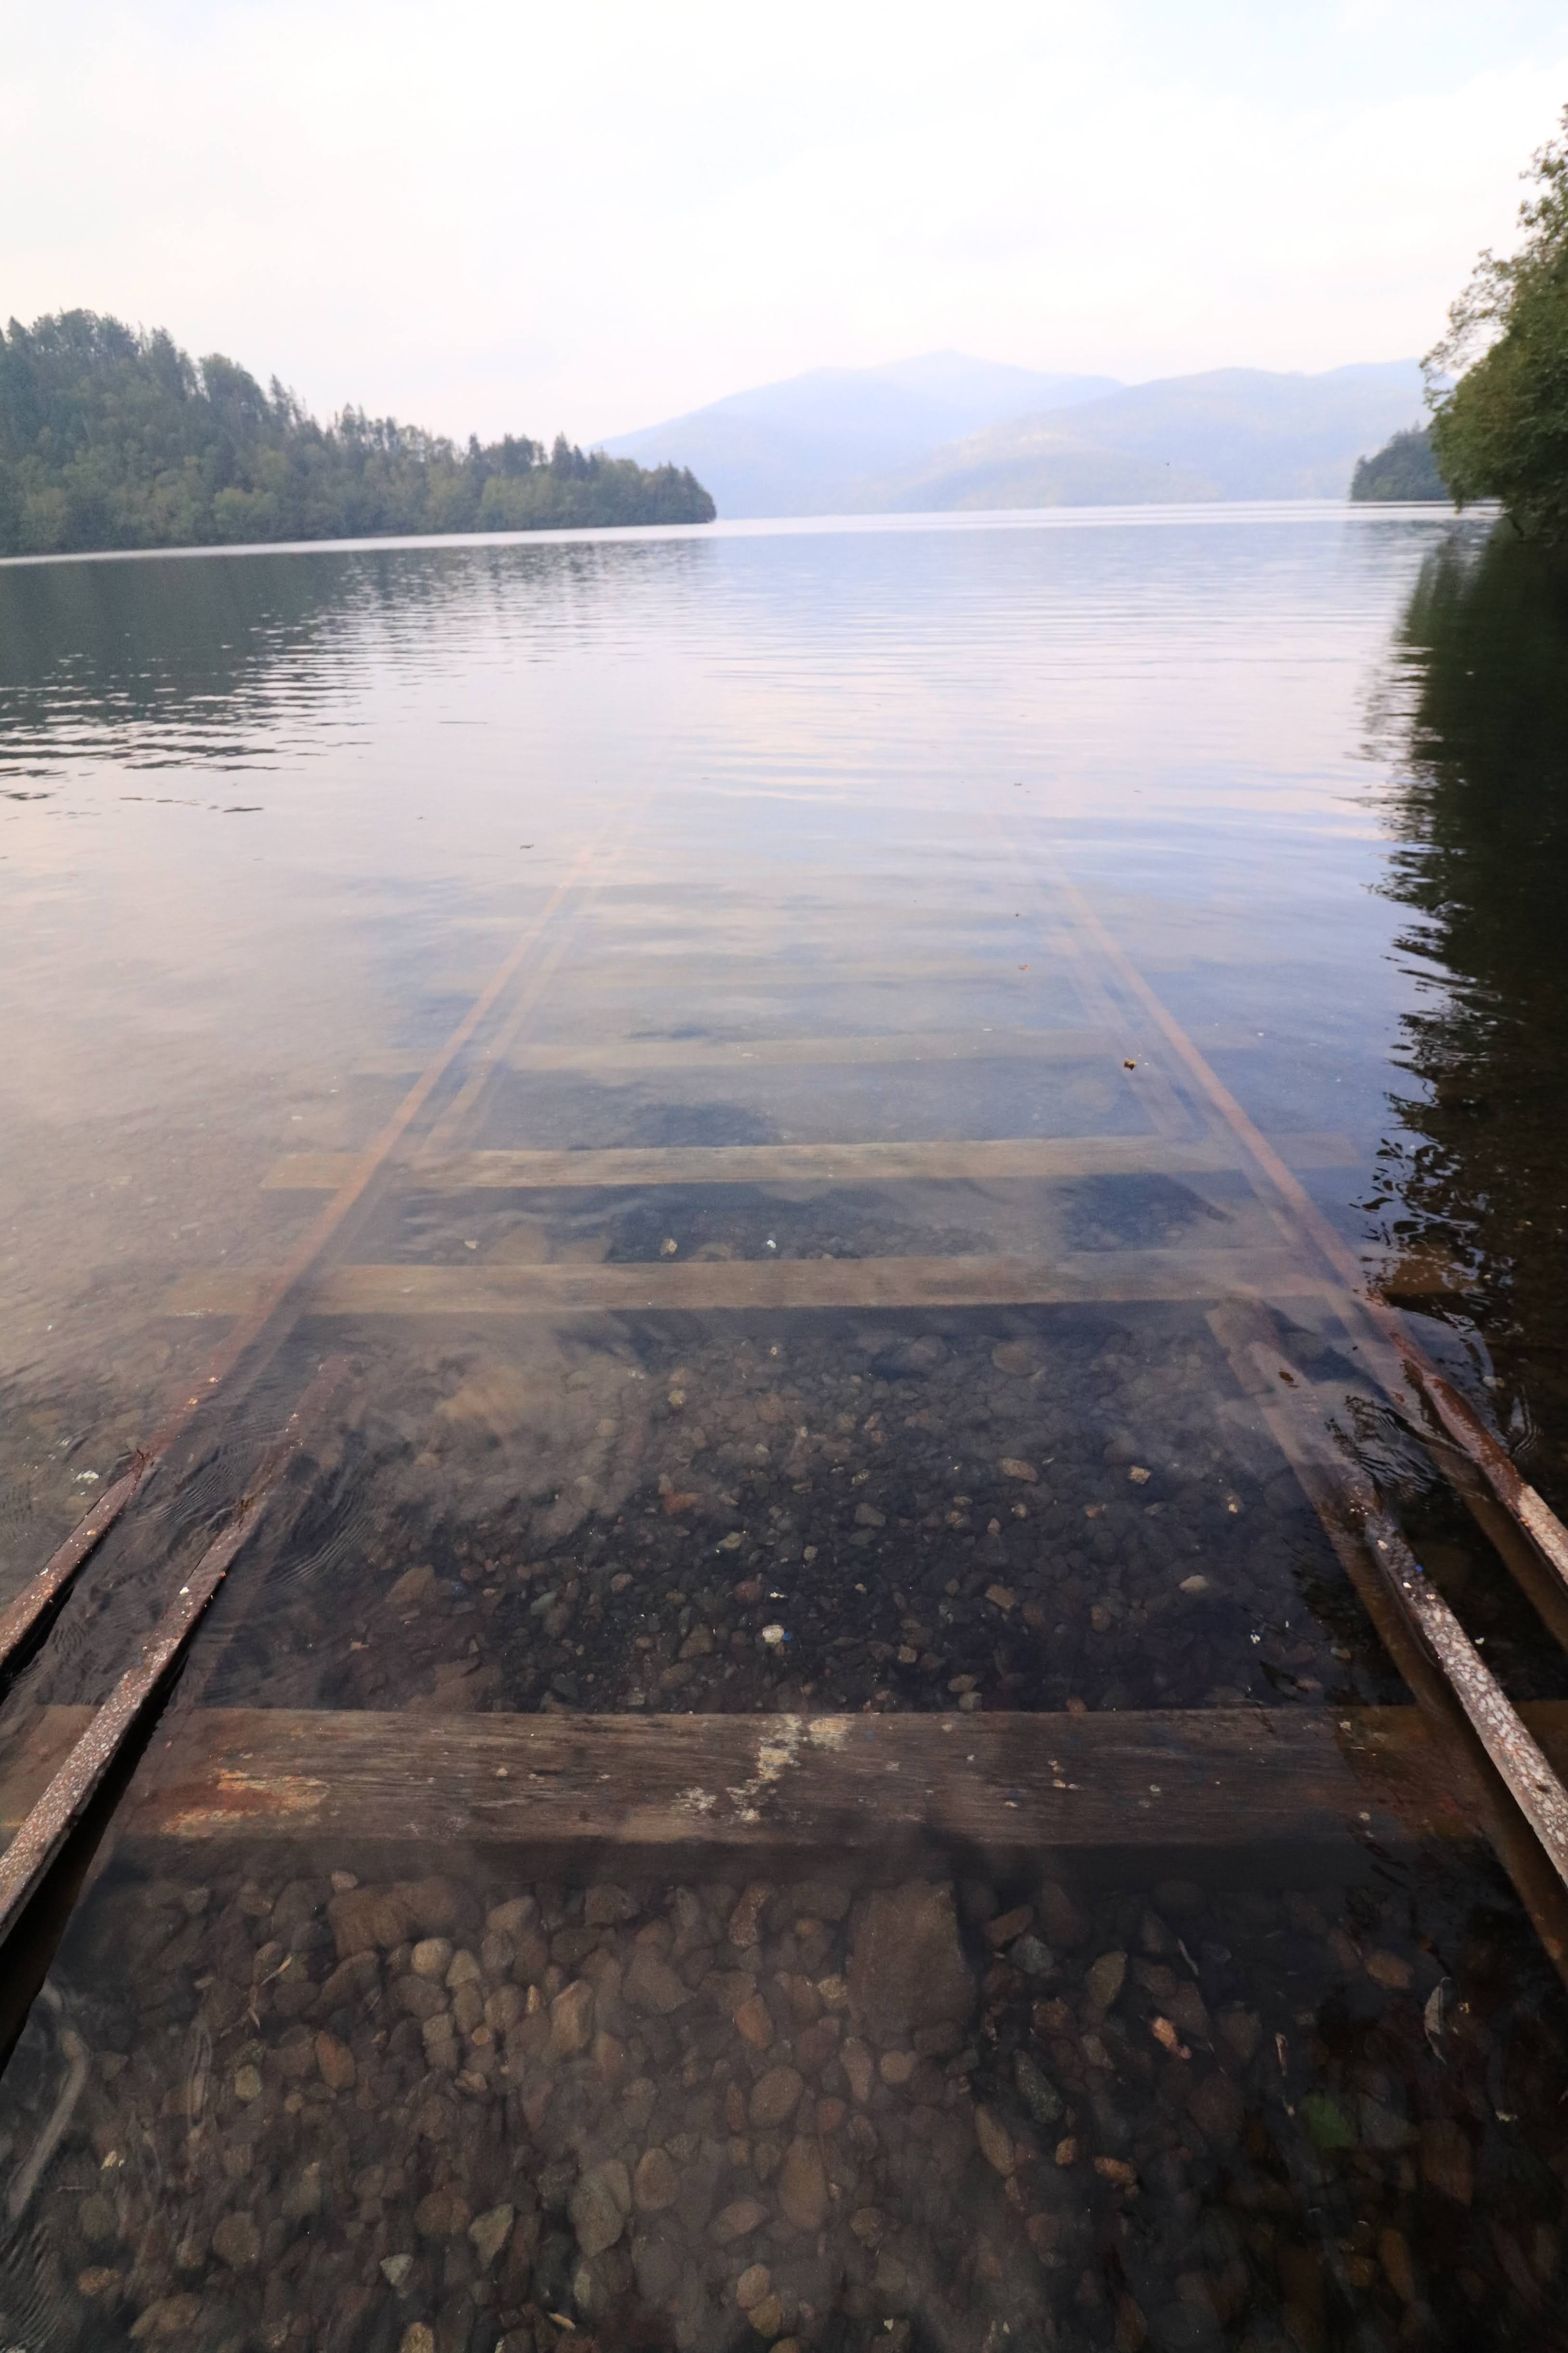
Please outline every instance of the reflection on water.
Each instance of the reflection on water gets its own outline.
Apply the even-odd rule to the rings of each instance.
[[[1074,910],[1077,881],[1305,1187],[1467,1381],[1495,1378],[1549,1485],[1557,1446],[1550,940],[1559,613],[1522,560],[1450,519],[1205,518],[310,554],[0,570],[0,880],[6,925],[0,1544],[13,1590],[265,1288],[503,958],[516,967],[290,1306],[275,1354],[218,1398],[100,1554],[0,1710],[0,1800],[101,1696],[329,1352],[341,1396],[216,1604],[0,2088],[9,2229],[0,2278],[6,2343],[548,2353],[562,2344],[1286,2348],[1559,2342],[1563,1999],[1506,1883],[1480,1849],[1363,1798],[1344,1756],[1410,1711],[1253,1377],[1252,1345],[1356,1447],[1520,1701],[1568,1691],[1565,1663],[1365,1374],[1357,1323]],[[984,1718],[1126,1734],[1104,1834],[1029,1857],[984,1827],[896,1846],[921,1803],[832,1810],[806,1877],[715,1827],[762,1822],[802,1747],[908,1731],[947,1790],[976,1759]],[[697,1738],[678,1835],[652,1849],[658,1776],[584,1799],[576,1848],[542,1859],[516,1827],[510,1726],[612,1715],[639,1739]],[[1245,1707],[1282,1829],[1265,1852],[1204,1811],[1204,1743]],[[756,1772],[732,1788],[702,1773],[701,1725],[762,1718]],[[257,1762],[326,1723],[359,1761],[338,1786]],[[224,1759],[192,1792],[177,1777],[190,1742]],[[449,1823],[412,1831],[398,1775]],[[1053,1748],[1041,1786],[1081,1794]]]
[[[1568,839],[1568,605],[1562,582],[1533,551],[1500,533],[1479,552],[1448,545],[1428,559],[1403,618],[1388,731],[1398,746],[1388,895],[1417,916],[1398,944],[1416,964],[1418,997],[1403,1021],[1400,1060],[1421,1090],[1398,1089],[1395,1104],[1408,1134],[1389,1158],[1383,1184],[1385,1227],[1399,1247],[1443,1264],[1449,1306],[1482,1335],[1498,1384],[1497,1408],[1529,1472],[1562,1510],[1567,1492],[1568,1403],[1563,1365],[1565,1229],[1562,1072],[1568,1046],[1568,946],[1562,918],[1562,882]]]

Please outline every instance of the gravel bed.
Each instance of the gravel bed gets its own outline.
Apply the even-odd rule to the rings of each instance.
[[[509,1358],[496,1343],[437,1345],[416,1369],[394,1357],[374,1374],[355,1457],[312,1511],[222,1679],[226,1698],[336,1706],[533,1709],[1035,1708],[1341,1703],[1403,1696],[1314,1516],[1202,1323],[1191,1314],[1002,1315],[993,1312],[935,1318],[799,1318],[742,1335],[659,1318],[621,1325],[612,1345],[559,1333]],[[1335,1368],[1324,1342],[1302,1331],[1291,1342],[1304,1366]]]
[[[12,2216],[0,2278],[4,2341],[38,2348],[153,2345],[238,2353],[552,2353],[563,2346],[813,2348],[1245,2348],[1245,2353],[1562,2343],[1563,1998],[1506,1899],[1452,1859],[1340,1891],[1219,1893],[1180,1882],[1121,1892],[921,1883],[859,1894],[842,1884],[649,1886],[288,1876],[288,1862],[209,1882],[105,1880],[78,1918],[0,2091],[0,2155]]]

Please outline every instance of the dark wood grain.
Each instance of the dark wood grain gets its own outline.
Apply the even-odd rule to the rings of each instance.
[[[924,1858],[1003,1869],[1048,1858],[1263,1850],[1477,1835],[1478,1797],[1464,1764],[1446,1756],[1414,1708],[1360,1710],[1346,1715],[1251,1708],[1067,1715],[772,1716],[420,1715],[327,1711],[197,1709],[170,1726],[173,1744],[150,1755],[119,1817],[122,1841],[195,1852],[281,1842],[356,1869],[379,1851],[435,1856],[479,1847],[526,1851],[541,1869],[628,1857],[645,1869],[685,1870],[696,1856],[726,1858],[740,1867],[816,1862],[852,1851],[859,1875],[894,1873]],[[13,1827],[76,1724],[77,1711],[42,1711],[0,1767],[0,1827]],[[1531,1728],[1555,1760],[1568,1757],[1568,1703],[1528,1709]]]

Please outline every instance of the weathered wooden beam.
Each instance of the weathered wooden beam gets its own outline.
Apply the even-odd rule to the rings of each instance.
[[[470,1151],[410,1160],[391,1173],[395,1187],[425,1191],[757,1184],[1044,1181],[1142,1173],[1202,1176],[1240,1167],[1241,1153],[1218,1136],[1193,1142],[1152,1134],[931,1142],[814,1143],[706,1147]],[[304,1152],[280,1158],[263,1179],[264,1190],[334,1190],[354,1164],[352,1153]],[[1295,1168],[1353,1166],[1357,1155],[1347,1138],[1301,1133],[1275,1139],[1278,1148]]]
[[[329,1269],[300,1289],[300,1313],[318,1316],[567,1314],[580,1313],[784,1311],[815,1308],[953,1308],[973,1306],[1333,1297],[1338,1287],[1286,1251],[1235,1250],[1085,1252],[1046,1261],[1004,1257],[889,1258],[539,1265],[348,1264]],[[242,1315],[269,1279],[265,1272],[223,1268],[181,1277],[164,1296],[163,1313],[179,1317]]]
[[[521,1071],[743,1069],[752,1067],[890,1065],[1006,1059],[1066,1064],[1114,1059],[1118,1067],[1127,1048],[1121,1029],[1077,1026],[1046,1029],[994,1028],[947,1032],[926,1031],[743,1039],[702,1038],[641,1038],[517,1043],[501,1058],[506,1067]],[[400,1077],[421,1069],[420,1058],[404,1050],[390,1049],[361,1058],[353,1066],[356,1077]],[[1231,1025],[1211,1025],[1201,1034],[1212,1050],[1255,1048],[1258,1034]]]
[[[122,1841],[193,1852],[282,1841],[351,1862],[378,1851],[448,1852],[455,1847],[525,1849],[541,1868],[619,1857],[647,1869],[683,1869],[699,1852],[751,1864],[854,1855],[857,1873],[908,1869],[913,1856],[1017,1868],[1048,1856],[1241,1851],[1479,1835],[1479,1799],[1466,1762],[1409,1707],[1324,1712],[1247,1708],[1089,1714],[825,1716],[473,1715],[195,1708],[170,1720],[117,1818]],[[86,1710],[41,1710],[0,1764],[0,1830],[11,1831],[86,1720]],[[1524,1711],[1547,1753],[1568,1757],[1568,1703]]]

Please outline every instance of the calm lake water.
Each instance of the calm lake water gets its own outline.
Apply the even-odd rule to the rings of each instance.
[[[20,1588],[115,1471],[182,1405],[479,999],[474,1021],[243,1378],[223,1378],[4,1703],[8,1771],[49,1710],[97,1703],[327,1357],[343,1364],[278,1515],[221,1594],[126,1808],[155,1808],[160,1748],[206,1710],[312,1711],[478,1725],[495,1715],[922,1716],[936,1738],[994,1716],[1269,1709],[1286,1738],[1407,1697],[1246,1375],[1258,1329],[1330,1414],[1517,1701],[1568,1698],[1563,1657],[1370,1377],[1357,1340],[1152,997],[1561,1512],[1568,1505],[1562,1192],[1567,608],[1525,552],[1436,511],[1226,508],[934,519],[0,566],[0,1599]],[[1343,1828],[1221,1861],[1159,1831],[878,1897],[853,1837],[792,1874],[681,1852],[609,1878],[484,1841],[468,1818],[443,1841],[110,1838],[0,2087],[5,2343],[549,2353],[558,2345],[1237,2348],[1560,2343],[1564,2002],[1508,1882],[1479,1846]]]

